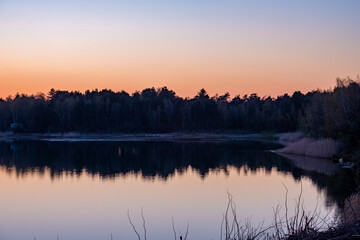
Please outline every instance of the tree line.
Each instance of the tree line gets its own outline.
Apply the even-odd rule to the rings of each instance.
[[[124,91],[116,92],[105,89],[100,91],[95,90],[82,93],[78,91],[64,91],[51,89],[47,94],[28,95],[20,94],[0,100],[0,131],[40,133],[68,132],[72,131],[88,133],[103,132],[164,132],[187,131],[241,131],[260,132],[269,131],[274,132],[295,131],[300,130],[318,136],[337,138],[347,137],[347,141],[356,141],[359,147],[360,125],[360,85],[359,81],[348,79],[337,79],[337,84],[333,89],[324,91],[316,90],[304,94],[297,90],[291,95],[285,94],[276,98],[268,97],[260,97],[256,94],[237,96],[231,99],[229,93],[210,97],[204,89],[200,90],[197,95],[192,98],[184,98],[177,96],[175,92],[165,87],[157,89],[149,88],[130,94]]]

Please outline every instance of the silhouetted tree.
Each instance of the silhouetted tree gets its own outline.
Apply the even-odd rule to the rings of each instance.
[[[229,93],[210,97],[205,89],[201,89],[194,98],[180,98],[175,92],[164,87],[158,89],[148,88],[130,95],[126,91],[116,92],[107,89],[88,91],[81,93],[77,91],[66,91],[51,89],[46,95],[42,94],[32,95],[17,94],[12,98],[0,99],[0,131],[6,131],[11,130],[11,126],[22,126],[22,130],[26,132],[66,132],[70,131],[87,132],[162,132],[185,131],[271,131],[275,132],[301,130],[313,135],[341,139],[356,148],[360,149],[360,90],[359,79],[355,81],[348,78],[338,79],[334,90],[322,91],[317,90],[304,94],[297,91],[291,95],[285,94],[276,98],[266,97],[260,98],[256,93],[242,96],[238,95],[231,99]]]

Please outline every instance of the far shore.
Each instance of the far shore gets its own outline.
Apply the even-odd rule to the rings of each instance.
[[[78,141],[224,141],[247,140],[269,140],[269,137],[262,134],[255,133],[249,134],[225,133],[206,133],[198,132],[182,133],[178,132],[174,133],[79,133],[75,132],[61,133],[16,133],[7,132],[3,133],[0,133],[0,141],[25,140],[57,141],[77,142]]]
[[[248,140],[257,141],[270,141],[278,143],[284,147],[273,151],[274,153],[283,154],[288,154],[319,158],[330,158],[338,152],[338,143],[332,140],[326,139],[317,140],[310,138],[299,132],[295,132],[275,134],[251,133],[231,133],[227,132],[223,133],[219,132],[184,132],[162,133],[81,133],[77,132],[55,133],[22,133],[2,132],[0,135],[0,141],[13,141],[26,140],[41,141],[64,142],[83,142],[92,141],[115,142],[123,142],[158,141],[168,141],[199,142],[211,142],[234,141]]]

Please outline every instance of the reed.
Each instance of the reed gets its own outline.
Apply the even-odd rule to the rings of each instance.
[[[312,157],[323,158],[332,158],[333,156],[334,155],[338,153],[339,145],[335,140],[329,139],[324,139],[316,140],[309,138],[302,138],[298,140],[290,143],[282,149],[276,150],[276,152],[290,154],[300,155]]]

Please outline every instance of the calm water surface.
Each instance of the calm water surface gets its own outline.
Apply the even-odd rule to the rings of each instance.
[[[303,198],[306,209],[313,210],[317,203],[324,213],[332,209],[334,214],[341,209],[343,200],[351,193],[351,180],[335,165],[326,160],[310,159],[299,157],[280,156],[268,151],[280,146],[273,143],[249,141],[226,142],[61,142],[28,141],[22,142],[0,143],[0,239],[9,240],[35,239],[40,240],[62,239],[73,240],[110,239],[111,233],[114,239],[137,239],[127,218],[127,211],[141,235],[142,233],[141,207],[146,221],[148,239],[173,239],[171,220],[173,217],[177,233],[184,233],[189,222],[189,239],[220,239],[220,225],[227,205],[228,197],[227,192],[232,194],[237,207],[239,217],[246,218],[250,216],[254,225],[264,220],[267,224],[273,220],[273,208],[279,204],[284,206],[285,186],[290,190],[288,196],[290,208],[303,187]]]

